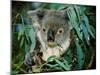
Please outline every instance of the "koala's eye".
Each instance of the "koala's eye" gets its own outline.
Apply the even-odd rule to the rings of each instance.
[[[57,34],[60,34],[64,32],[64,29],[63,28],[59,28],[57,32]]]
[[[41,29],[44,31],[42,32],[46,32],[46,29],[45,28]]]

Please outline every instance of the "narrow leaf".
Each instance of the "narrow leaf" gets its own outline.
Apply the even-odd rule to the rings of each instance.
[[[57,59],[54,60],[63,68],[63,69],[67,71],[68,70],[70,69],[66,67],[62,62]]]
[[[83,31],[84,37],[88,45],[89,45],[89,39],[90,37],[88,33],[87,29],[84,24],[84,21],[81,25],[83,29]]]
[[[22,47],[24,44],[24,38],[23,36],[20,43],[20,47]]]
[[[77,57],[79,68],[80,69],[82,69],[83,63],[84,65],[84,58],[85,60],[84,56],[85,57],[82,49],[78,42],[78,40],[76,40],[75,45],[76,43],[77,53]]]
[[[32,44],[31,45],[31,49],[34,49],[35,47],[36,40],[35,39],[35,33],[33,29],[31,28],[29,32],[29,36],[31,40]]]
[[[93,38],[95,38],[95,37],[92,32],[90,28],[90,26],[88,18],[86,15],[83,15],[83,19],[87,28],[88,31]]]

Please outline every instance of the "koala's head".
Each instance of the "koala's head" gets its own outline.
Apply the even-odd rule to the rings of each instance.
[[[30,11],[28,13],[32,19],[32,21],[34,28],[35,28],[41,32],[41,37],[44,43],[49,46],[51,47],[55,47],[55,46],[63,44],[66,40],[70,38],[71,25],[69,25],[69,21],[67,15],[66,17],[65,11],[52,10],[42,9],[36,9],[38,10]]]

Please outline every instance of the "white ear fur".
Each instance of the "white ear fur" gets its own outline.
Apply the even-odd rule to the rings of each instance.
[[[35,14],[43,9],[38,8],[40,9],[32,10],[30,10],[26,13],[29,15],[37,15]]]
[[[71,31],[73,28],[73,27],[70,21],[68,21],[69,27]]]
[[[40,25],[38,21],[39,19],[37,13],[39,13],[40,9],[35,9],[37,10],[31,10],[27,12],[28,16],[31,18],[33,23],[32,22],[34,29],[35,27],[36,32],[37,31],[40,29]]]

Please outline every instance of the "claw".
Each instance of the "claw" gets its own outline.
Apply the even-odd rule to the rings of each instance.
[[[25,65],[30,66],[34,65],[33,58],[33,57],[32,53],[27,53],[25,57],[25,62],[24,60]]]

